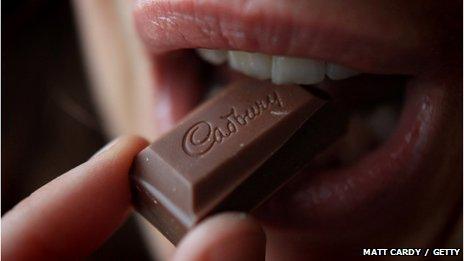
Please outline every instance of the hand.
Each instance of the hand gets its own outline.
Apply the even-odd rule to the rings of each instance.
[[[2,259],[7,260],[23,260],[66,259],[84,257],[90,254],[102,244],[124,221],[131,211],[128,173],[132,160],[137,153],[148,145],[145,140],[135,137],[121,137],[108,145],[86,162],[48,183],[30,195],[2,217]],[[208,219],[193,230],[182,240],[174,256],[174,260],[264,260],[265,238],[263,231],[257,223],[243,214],[230,213],[216,216]]]

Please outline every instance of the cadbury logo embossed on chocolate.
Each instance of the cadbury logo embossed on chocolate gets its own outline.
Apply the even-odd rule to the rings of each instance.
[[[274,91],[262,99],[257,100],[247,108],[241,112],[239,108],[232,107],[228,113],[220,116],[220,120],[224,123],[220,125],[214,125],[210,122],[206,121],[200,121],[196,123],[187,130],[183,137],[182,144],[183,151],[188,155],[193,157],[202,155],[208,152],[216,145],[220,144],[237,132],[242,128],[245,128],[248,124],[261,115],[275,107],[283,108],[284,104],[276,91]]]

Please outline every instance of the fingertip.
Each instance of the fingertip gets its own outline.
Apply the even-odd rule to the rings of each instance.
[[[251,217],[243,213],[227,213],[217,215],[207,219],[198,225],[194,230],[190,231],[180,243],[174,257],[174,260],[219,260],[223,261],[230,260],[238,260],[242,261],[251,260],[264,260],[265,256],[265,247],[266,239],[264,231],[258,222]]]
[[[2,249],[6,256],[19,259],[28,259],[39,256],[43,259],[54,258],[50,256],[85,256],[98,247],[125,219],[130,210],[130,190],[128,173],[133,159],[138,152],[147,146],[148,142],[143,138],[136,136],[123,136],[112,142],[86,162],[60,176],[39,189],[2,217],[2,238],[8,239]]]

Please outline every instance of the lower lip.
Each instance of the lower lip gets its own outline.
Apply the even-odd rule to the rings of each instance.
[[[364,224],[373,222],[372,217],[377,217],[376,213],[414,193],[407,184],[416,182],[420,176],[423,157],[430,148],[427,142],[439,117],[437,102],[438,95],[434,95],[438,88],[423,86],[418,82],[410,82],[408,88],[401,117],[395,131],[387,141],[379,147],[366,155],[353,165],[336,169],[320,171],[305,170],[266,203],[255,211],[258,218],[267,224],[282,228],[305,228],[312,231],[317,230],[327,234],[329,230],[338,233],[351,220]]]

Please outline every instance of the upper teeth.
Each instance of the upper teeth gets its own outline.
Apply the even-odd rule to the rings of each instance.
[[[323,81],[325,73],[325,63],[309,59],[295,58],[280,56],[273,56],[272,75],[272,81],[277,84],[293,83],[302,84],[315,84]]]
[[[205,60],[213,64],[218,65],[228,61],[230,67],[249,76],[264,80],[270,78],[274,84],[287,84],[291,83],[298,84],[317,84],[324,80],[325,75],[334,80],[339,80],[348,78],[359,74],[359,72],[343,66],[305,58],[300,58],[270,55],[240,51],[229,51],[205,49],[197,49],[198,54]]]
[[[205,60],[213,64],[218,65],[223,63],[227,61],[227,53],[224,51],[217,50],[203,49],[197,49],[198,54]]]
[[[326,74],[330,79],[335,80],[339,80],[348,78],[358,74],[360,73],[350,68],[345,67],[340,65],[328,63],[326,67]]]
[[[256,53],[252,53],[240,51],[229,51],[228,56],[229,60],[229,64],[232,68],[245,74],[263,80],[271,78],[272,64],[272,56]]]

